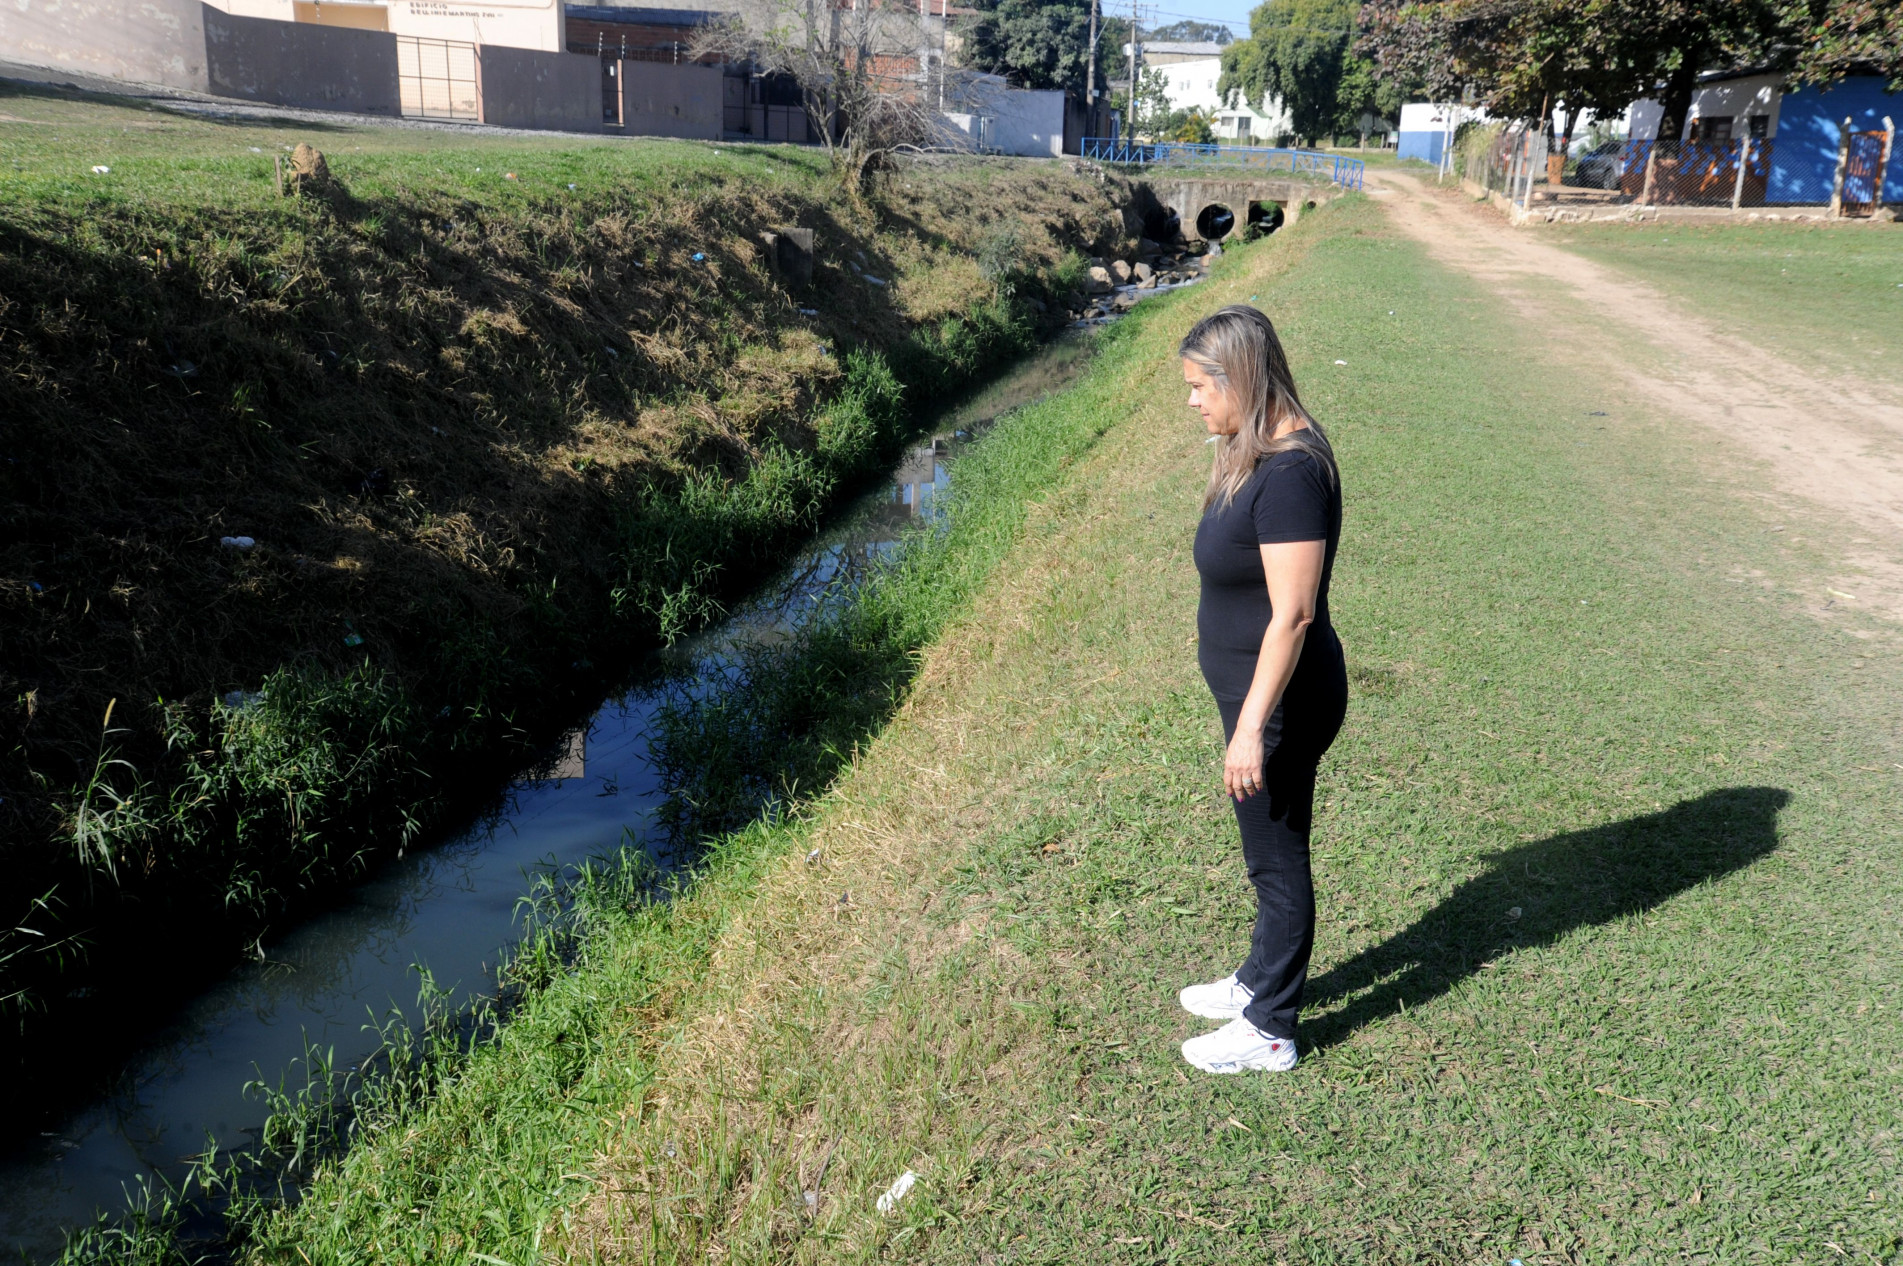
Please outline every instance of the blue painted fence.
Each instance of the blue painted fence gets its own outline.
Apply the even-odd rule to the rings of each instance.
[[[1164,142],[1145,144],[1110,138],[1086,138],[1082,143],[1082,157],[1120,164],[1148,165],[1159,164],[1239,168],[1254,172],[1280,172],[1317,176],[1350,189],[1361,190],[1365,168],[1363,159],[1300,149]]]

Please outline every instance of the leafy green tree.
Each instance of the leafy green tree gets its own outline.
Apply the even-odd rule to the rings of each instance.
[[[1366,32],[1359,46],[1384,72],[1418,79],[1433,99],[1450,100],[1470,91],[1476,103],[1507,117],[1538,117],[1556,101],[1613,114],[1642,97],[1658,98],[1663,107],[1662,134],[1674,136],[1688,110],[1700,72],[1746,65],[1788,70],[1800,81],[1828,83],[1851,73],[1879,73],[1903,87],[1903,8],[1893,0],[1369,0],[1361,16]]]
[[[1357,130],[1362,113],[1393,117],[1403,100],[1407,79],[1379,76],[1373,62],[1356,51],[1360,0],[1268,0],[1251,13],[1251,37],[1225,48],[1218,91],[1225,96],[1238,88],[1249,101],[1258,101],[1265,92],[1280,100],[1289,113],[1293,132],[1305,141],[1314,141],[1324,135]]]
[[[1818,0],[1793,6],[1788,19],[1797,33],[1797,48],[1791,69],[1798,81],[1829,84],[1851,74],[1883,74],[1891,91],[1903,91],[1903,6],[1892,0]]]
[[[977,15],[964,20],[964,46],[960,59],[965,67],[1004,76],[1017,86],[1036,89],[1066,89],[1082,97],[1086,89],[1090,0],[979,0]],[[1126,77],[1120,51],[1128,39],[1128,21],[1100,15],[1097,78],[1099,88],[1108,88]]]
[[[1146,32],[1142,39],[1147,42],[1211,43],[1225,46],[1233,42],[1234,36],[1227,25],[1190,19],[1184,19]]]

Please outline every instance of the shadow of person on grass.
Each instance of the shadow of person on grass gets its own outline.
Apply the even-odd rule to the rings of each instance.
[[[1407,928],[1309,981],[1302,1035],[1313,1048],[1332,1046],[1366,1025],[1434,999],[1507,952],[1553,944],[1570,931],[1650,909],[1691,888],[1751,865],[1778,847],[1777,816],[1790,798],[1788,791],[1760,786],[1716,790],[1656,813],[1527,843],[1495,854],[1487,870],[1469,880]],[[1345,999],[1347,1004],[1331,1011],[1322,1010]]]

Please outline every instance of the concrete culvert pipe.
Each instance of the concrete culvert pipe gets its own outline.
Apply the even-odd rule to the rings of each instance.
[[[1285,213],[1280,205],[1271,201],[1266,202],[1251,202],[1249,212],[1249,229],[1256,234],[1265,236],[1283,227],[1285,220]]]
[[[1213,204],[1203,208],[1197,217],[1196,226],[1198,234],[1204,241],[1218,241],[1228,235],[1235,226],[1235,216],[1225,207]]]

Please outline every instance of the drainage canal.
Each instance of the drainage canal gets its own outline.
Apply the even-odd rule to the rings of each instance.
[[[0,1250],[41,1260],[59,1255],[66,1230],[125,1208],[126,1192],[145,1178],[176,1180],[210,1141],[223,1150],[255,1145],[266,1105],[242,1092],[247,1082],[290,1077],[308,1048],[333,1051],[338,1068],[363,1060],[377,1045],[365,1025],[403,1012],[414,1023],[418,963],[459,1000],[492,990],[497,948],[513,940],[516,905],[538,867],[567,867],[631,839],[657,855],[664,847],[656,819],[666,799],[649,752],[652,722],[665,690],[645,687],[610,699],[538,769],[508,787],[500,810],[478,827],[439,847],[407,855],[349,893],[335,908],[258,949],[260,956],[178,1010],[172,1022],[123,1063],[117,1077],[56,1128],[11,1144],[0,1160]],[[964,443],[1000,413],[1059,391],[1080,374],[1091,353],[1090,334],[1078,331],[1054,343],[938,417],[932,439],[910,450],[886,486],[866,497],[775,582],[676,660],[696,693],[718,690],[733,647],[796,626],[821,589],[888,554],[907,522],[935,517],[935,502]]]

